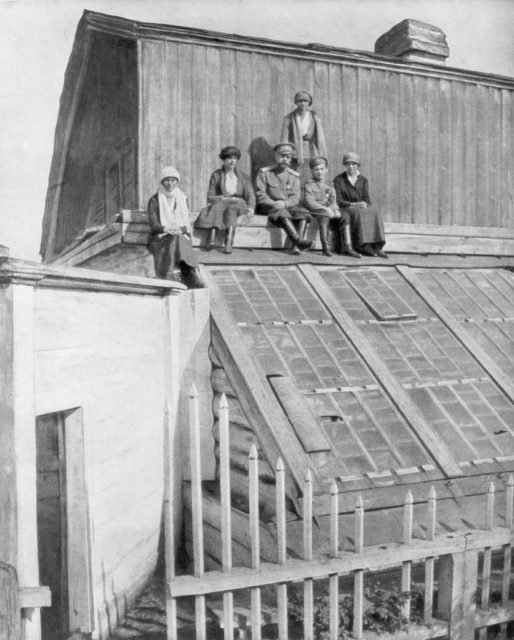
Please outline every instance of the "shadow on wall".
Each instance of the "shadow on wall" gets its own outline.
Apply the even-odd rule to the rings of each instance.
[[[275,160],[273,148],[264,137],[256,137],[250,144],[248,149],[250,160],[252,183],[255,183],[255,179],[259,170],[264,167],[269,166],[274,164]]]

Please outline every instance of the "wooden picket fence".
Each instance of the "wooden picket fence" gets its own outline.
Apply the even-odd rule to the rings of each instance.
[[[354,512],[354,550],[340,550],[338,491],[336,481],[331,485],[330,558],[321,560],[312,556],[313,519],[312,514],[313,486],[310,471],[306,474],[303,490],[303,559],[287,558],[285,468],[281,458],[276,463],[276,509],[277,563],[260,563],[259,482],[257,449],[253,444],[249,456],[249,535],[251,542],[251,567],[232,567],[230,465],[228,404],[224,395],[221,399],[219,414],[219,472],[221,504],[221,543],[223,566],[221,571],[205,571],[204,562],[199,414],[197,391],[193,386],[190,396],[190,437],[192,526],[195,575],[175,576],[173,565],[174,554],[172,537],[167,539],[167,583],[168,640],[180,638],[177,622],[177,599],[187,596],[195,598],[196,639],[203,640],[209,637],[206,628],[206,596],[223,596],[222,624],[225,640],[233,640],[235,627],[233,591],[250,590],[251,602],[247,623],[251,630],[251,640],[261,640],[261,588],[273,585],[276,590],[276,615],[279,639],[288,640],[288,585],[303,583],[303,640],[314,640],[314,582],[323,579],[329,583],[330,639],[337,640],[339,632],[339,578],[353,576],[353,628],[350,636],[358,640],[379,637],[374,633],[363,629],[365,600],[364,573],[395,569],[401,570],[401,590],[411,592],[411,572],[414,564],[424,563],[424,624],[393,636],[410,640],[436,638],[455,640],[474,640],[476,629],[480,640],[486,640],[488,626],[500,625],[500,638],[507,638],[507,623],[514,619],[514,601],[509,601],[514,489],[513,477],[507,478],[505,527],[494,527],[495,489],[492,483],[485,497],[486,528],[436,535],[437,498],[433,486],[429,491],[426,504],[426,539],[414,539],[413,534],[413,502],[411,492],[407,492],[403,513],[403,541],[364,547],[365,512],[362,498],[357,499]],[[493,551],[502,554],[501,602],[491,607],[491,563]],[[408,598],[403,605],[403,616],[409,619],[410,603]],[[476,593],[481,587],[480,604],[476,605]]]

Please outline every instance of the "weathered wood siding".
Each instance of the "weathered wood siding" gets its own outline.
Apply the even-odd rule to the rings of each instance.
[[[304,88],[314,95],[314,108],[322,119],[328,141],[331,178],[341,171],[341,157],[345,150],[357,150],[362,156],[362,171],[371,180],[371,195],[388,221],[409,223],[509,227],[514,224],[514,100],[513,91],[500,82],[428,67],[426,72],[419,66],[395,69],[370,61],[327,61],[313,52],[312,59],[193,42],[140,40],[140,207],[145,208],[148,197],[156,191],[156,181],[161,165],[174,164],[183,173],[182,187],[189,195],[192,209],[197,212],[204,204],[209,174],[219,165],[218,152],[223,145],[236,144],[243,152],[241,167],[249,173],[271,160],[270,149],[278,140],[284,115],[293,109],[292,99],[296,91]]]
[[[104,224],[112,220],[121,208],[136,203],[137,87],[137,47],[134,41],[97,33],[92,36],[91,51],[74,119],[64,167],[62,190],[59,205],[55,230],[55,251],[61,251],[88,227]]]
[[[36,411],[37,415],[79,407],[83,410],[84,445],[91,525],[94,626],[104,638],[137,590],[155,567],[162,510],[163,488],[163,425],[165,382],[162,299],[155,297],[43,289],[35,291],[34,324]],[[178,304],[178,298],[171,298],[169,303]]]

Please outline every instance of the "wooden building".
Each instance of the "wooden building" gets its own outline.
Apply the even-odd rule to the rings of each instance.
[[[200,252],[206,291],[183,293],[183,313],[196,314],[200,298],[204,306],[189,335],[192,369],[179,378],[180,393],[187,393],[193,374],[199,390],[205,481],[218,475],[220,395],[226,394],[230,408],[230,472],[234,526],[231,536],[238,564],[252,562],[248,531],[248,454],[255,443],[260,457],[260,512],[264,558],[275,558],[278,524],[274,500],[275,464],[279,456],[286,467],[288,554],[301,556],[303,501],[301,487],[307,470],[312,474],[317,553],[326,556],[329,548],[330,488],[335,481],[340,492],[338,517],[345,532],[359,494],[370,507],[369,545],[397,539],[403,525],[398,514],[408,488],[413,492],[414,508],[425,500],[430,483],[437,487],[442,529],[462,532],[480,525],[483,510],[476,498],[493,478],[504,496],[508,474],[514,470],[514,393],[512,363],[514,356],[514,231],[514,79],[446,67],[438,60],[407,50],[406,56],[351,51],[318,45],[301,45],[134,21],[88,12],[81,19],[65,79],[48,190],[41,250],[44,261],[58,266],[79,266],[138,277],[154,275],[146,243],[148,228],[145,207],[162,166],[173,164],[181,171],[194,216],[204,206],[207,182],[222,146],[233,143],[242,149],[241,167],[253,175],[268,159],[296,90],[310,91],[327,135],[332,175],[339,173],[342,152],[351,148],[360,152],[374,199],[384,214],[390,260],[325,257],[314,251],[295,257],[281,251],[284,233],[259,216],[239,219],[233,255]],[[215,491],[210,493],[204,486],[205,556],[209,568],[220,566],[220,505]],[[188,547],[196,543],[187,474],[183,501],[173,505],[184,517]],[[180,413],[180,428],[189,428],[185,414]],[[193,242],[200,247],[204,238],[198,233]],[[95,638],[105,632],[95,626]]]
[[[1,378],[0,414],[1,418],[0,560],[15,568],[18,577],[24,639],[63,640],[76,631],[83,637],[107,638],[155,569],[163,514],[165,434],[173,443],[180,408],[179,391],[181,377],[187,377],[196,342],[208,318],[204,291],[188,292],[178,283],[80,270],[51,267],[11,259],[3,246],[0,258]],[[170,471],[181,479],[181,462],[179,446]],[[4,621],[6,600],[1,598],[0,617]],[[180,502],[180,481],[172,500]]]
[[[310,91],[325,128],[332,176],[340,172],[342,153],[353,148],[363,157],[362,171],[370,180],[373,199],[381,206],[392,242],[395,233],[428,236],[426,225],[486,228],[474,237],[510,239],[500,229],[511,231],[514,226],[514,80],[396,57],[311,44],[301,45],[165,25],[152,25],[86,11],[79,25],[63,88],[50,176],[41,249],[44,261],[54,261],[82,237],[114,221],[120,209],[145,209],[162,166],[175,164],[183,176],[182,185],[196,214],[204,206],[209,175],[219,164],[219,148],[231,143],[242,149],[241,167],[250,174],[270,160],[270,149],[278,140],[284,115],[293,108],[292,99],[298,88]],[[400,246],[414,246],[415,239],[410,238]],[[421,251],[423,241],[414,247]]]

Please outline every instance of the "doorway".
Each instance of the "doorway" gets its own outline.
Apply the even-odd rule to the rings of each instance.
[[[68,411],[39,415],[36,419],[37,518],[38,558],[39,562],[40,584],[50,588],[52,595],[51,607],[41,607],[41,640],[66,640],[74,632],[88,633],[92,632],[89,519],[85,472],[83,419],[81,408]]]
[[[36,425],[37,502],[38,548],[38,554],[40,573],[40,584],[50,587],[52,595],[51,606],[41,608],[41,620],[42,640],[61,640],[69,636],[68,607],[67,532],[66,503],[66,471],[64,422],[60,413],[37,416]]]

